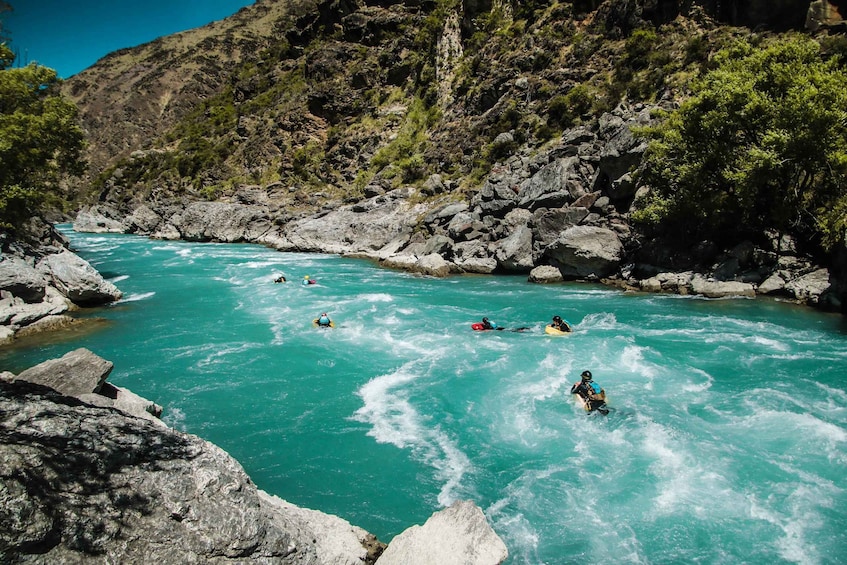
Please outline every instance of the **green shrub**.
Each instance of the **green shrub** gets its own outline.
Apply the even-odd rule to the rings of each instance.
[[[715,55],[715,67],[693,84],[693,96],[659,126],[641,131],[652,140],[645,156],[643,182],[653,187],[652,196],[635,219],[654,226],[661,224],[693,237],[732,237],[773,229],[798,235],[808,241],[822,240],[826,248],[844,240],[843,219],[836,211],[847,208],[847,75],[834,58],[825,59],[817,42],[798,35],[780,38],[759,46],[743,40]]]

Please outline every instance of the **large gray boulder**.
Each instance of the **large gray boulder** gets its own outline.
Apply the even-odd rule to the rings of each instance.
[[[195,202],[190,204],[180,213],[171,216],[168,220],[169,224],[178,230],[182,239],[193,241],[209,241],[232,242],[253,241],[270,228],[271,224],[267,208],[260,206],[254,206],[228,203],[224,202]]]
[[[541,209],[537,210],[530,221],[530,225],[533,230],[533,237],[538,247],[542,250],[555,241],[556,241],[563,231],[578,224],[588,216],[589,212],[587,208],[583,207],[567,207],[569,208],[545,209]]]
[[[105,381],[113,364],[81,348],[62,357],[42,363],[16,376],[7,372],[0,375],[0,489],[0,553],[2,562],[62,563],[102,562],[107,563],[277,563],[295,565],[356,565],[372,563],[385,546],[372,535],[337,517],[297,507],[256,489],[239,464],[219,448],[196,437],[171,430],[157,418],[162,408]]]
[[[550,208],[556,208],[564,206],[582,196],[587,192],[585,187],[586,181],[580,176],[579,165],[580,161],[578,157],[573,156],[554,160],[542,168],[521,186],[518,203],[520,207],[532,210],[543,207]]]
[[[44,297],[46,284],[43,275],[24,259],[13,255],[5,254],[0,254],[0,291],[6,291],[28,303],[40,302]]]
[[[261,242],[286,251],[306,251],[344,254],[376,251],[395,241],[402,239],[409,240],[417,220],[428,209],[425,205],[409,202],[410,190],[399,189],[354,205],[343,206],[329,212],[289,222],[280,231],[278,236],[269,234],[260,238]]]
[[[494,244],[494,257],[501,268],[508,271],[527,272],[531,270],[533,266],[533,249],[532,245],[533,239],[532,231],[528,226],[523,226],[518,228],[508,237]]]
[[[87,405],[34,384],[22,382],[0,382],[0,481],[0,544],[4,562],[55,563],[272,563],[304,565],[319,563],[313,536],[296,537],[279,526],[239,464],[219,448],[194,436],[170,430],[119,411]]]
[[[99,391],[113,368],[113,363],[103,359],[86,349],[82,348],[66,353],[62,358],[48,360],[24,371],[18,375],[17,379],[49,387],[66,396],[76,396]]]
[[[162,217],[155,211],[146,205],[142,204],[133,210],[127,217],[125,221],[129,230],[140,235],[149,235],[156,232],[162,221]]]
[[[451,264],[437,253],[431,253],[420,258],[412,268],[411,270],[427,275],[437,277],[445,277],[449,275],[451,271]]]
[[[37,268],[48,276],[56,288],[76,304],[83,305],[108,303],[117,300],[122,297],[122,292],[113,284],[107,281],[86,261],[69,251],[62,252],[48,255],[38,262]]]
[[[528,278],[528,282],[538,283],[542,284],[562,282],[564,279],[559,269],[549,265],[543,265],[533,268],[530,272]]]
[[[594,189],[606,191],[612,199],[626,198],[635,195],[635,186],[627,174],[637,168],[647,147],[647,140],[636,137],[632,130],[634,126],[643,126],[651,122],[650,108],[645,107],[636,113],[622,106],[611,113],[602,114],[599,121],[599,137],[605,140],[600,157]]]
[[[796,300],[810,304],[817,304],[820,300],[822,295],[829,291],[832,285],[829,270],[822,268],[794,279],[786,283],[785,288]]]
[[[508,558],[508,551],[504,543],[488,524],[484,515],[480,508],[470,501],[458,501],[449,507],[432,515],[422,526],[413,526],[395,537],[378,560],[378,565],[498,565]]]
[[[710,298],[739,297],[754,297],[756,293],[753,284],[735,281],[721,281],[707,278],[700,275],[694,275],[691,280],[691,292],[696,295],[701,295]]]
[[[590,226],[574,226],[564,231],[555,242],[548,246],[545,252],[546,256],[560,268],[563,276],[581,278],[600,278],[610,275],[618,269],[624,253],[623,246],[615,232],[608,229]]]
[[[109,206],[101,205],[99,206],[92,206],[79,211],[73,223],[73,229],[78,232],[101,233],[124,233],[128,231],[118,212]]]
[[[0,299],[0,323],[20,328],[31,326],[41,320],[50,316],[56,316],[64,313],[70,309],[71,305],[68,299],[55,288],[48,286],[42,301],[34,303],[28,303],[16,297],[7,295]]]
[[[466,273],[489,274],[493,273],[496,269],[498,265],[497,260],[490,256],[488,245],[478,239],[470,241],[460,242],[454,245],[453,251],[454,253],[453,262],[459,270]]]

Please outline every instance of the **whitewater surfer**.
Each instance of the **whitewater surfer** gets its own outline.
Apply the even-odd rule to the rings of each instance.
[[[591,371],[586,370],[581,373],[581,380],[573,385],[571,389],[571,394],[578,394],[583,401],[588,412],[592,412],[597,411],[604,415],[609,413],[609,409],[606,405],[606,397],[604,389],[598,384],[594,382]]]
[[[551,327],[563,332],[571,332],[572,329],[568,322],[567,322],[557,315],[555,315],[552,319]]]
[[[315,323],[320,327],[332,327],[332,320],[328,317],[327,313],[323,313],[316,319]]]

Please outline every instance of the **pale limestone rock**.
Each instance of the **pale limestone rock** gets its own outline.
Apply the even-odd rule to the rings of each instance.
[[[824,293],[831,288],[830,274],[827,268],[821,268],[788,282],[785,287],[796,299],[812,304],[816,304]]]
[[[785,288],[786,282],[779,274],[773,274],[769,277],[758,286],[757,291],[760,294],[770,294],[781,291]]]
[[[445,277],[449,275],[451,270],[450,263],[436,253],[432,253],[419,259],[414,268],[415,271],[428,275],[438,277]]]
[[[548,265],[542,265],[531,270],[528,279],[529,282],[540,283],[548,283],[563,282],[563,276],[558,268]]]
[[[314,548],[320,564],[333,565],[361,565],[368,556],[368,546],[373,543],[383,547],[385,546],[376,541],[373,535],[341,518],[318,511],[296,506],[278,497],[259,490],[258,494],[262,505],[266,506],[274,520],[283,526],[285,530],[297,538],[315,540]]]
[[[31,303],[41,301],[45,294],[45,281],[43,275],[25,260],[15,256],[0,253],[0,290],[7,291],[26,302]]]
[[[619,268],[624,252],[623,246],[617,235],[609,229],[581,225],[572,227],[562,232],[558,239],[546,248],[546,253],[556,264],[560,265],[563,275],[581,278],[602,278],[614,272]]]
[[[76,304],[101,304],[119,299],[122,295],[121,291],[113,284],[107,281],[86,261],[69,251],[48,255],[39,262],[37,266],[40,270],[50,276],[56,288]]]
[[[503,542],[490,526],[480,508],[470,501],[457,501],[452,506],[434,514],[421,526],[413,526],[396,536],[390,543],[378,561],[378,565],[496,565],[502,563],[508,556],[508,550]]]
[[[699,275],[695,275],[692,279],[691,284],[691,290],[693,294],[702,295],[709,298],[738,297],[751,297],[755,296],[755,289],[752,284],[733,281],[717,281],[707,279]]]

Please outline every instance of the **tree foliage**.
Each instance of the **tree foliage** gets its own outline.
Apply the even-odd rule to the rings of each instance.
[[[15,57],[5,44],[0,44],[0,227],[13,228],[22,221],[38,213],[47,202],[54,204],[61,196],[59,185],[62,174],[79,174],[84,169],[81,154],[84,144],[84,134],[77,121],[78,113],[76,106],[58,93],[60,80],[54,70],[33,63],[23,68],[9,68]]]
[[[847,204],[847,74],[836,58],[824,59],[818,42],[802,36],[787,36],[758,47],[745,40],[716,54],[711,70],[693,84],[693,95],[657,127],[642,131],[652,139],[645,160],[643,182],[653,187],[647,203],[633,216],[636,220],[669,228],[688,237],[733,237],[775,229],[820,242],[827,248],[844,239]]]

